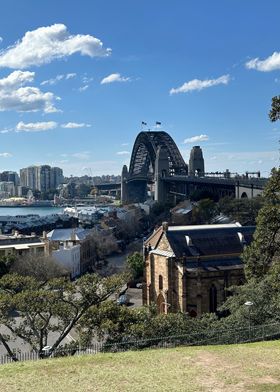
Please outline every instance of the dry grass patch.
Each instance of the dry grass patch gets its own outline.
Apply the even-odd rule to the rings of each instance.
[[[220,346],[196,347],[184,347],[162,350],[151,350],[113,354],[101,354],[88,356],[54,359],[42,361],[19,363],[0,366],[0,392],[7,392],[21,391],[26,392],[64,392],[72,391],[83,392],[90,391],[103,392],[150,391],[154,392],[177,391],[191,392],[202,391],[220,392],[259,391],[280,391],[280,341],[251,344]]]

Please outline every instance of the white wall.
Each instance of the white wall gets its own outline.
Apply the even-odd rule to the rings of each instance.
[[[55,260],[62,266],[66,268],[71,274],[71,278],[79,277],[80,273],[80,250],[81,246],[79,245],[72,245],[68,244],[67,246],[60,247],[59,249],[52,252],[52,255]]]

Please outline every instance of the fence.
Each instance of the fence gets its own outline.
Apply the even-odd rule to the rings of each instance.
[[[108,343],[98,342],[86,348],[58,349],[53,352],[51,356],[45,355],[49,358],[67,356],[90,354],[95,354],[105,352],[120,352],[132,350],[139,350],[151,348],[167,348],[181,346],[219,345],[224,344],[229,344],[253,342],[267,340],[280,339],[280,323],[275,323],[256,326],[252,326],[245,328],[216,330],[208,331],[192,332],[187,335],[177,336],[167,336],[148,339],[130,340],[119,342]],[[14,358],[18,361],[39,360],[41,357],[38,352],[33,351],[31,352],[15,352]],[[14,359],[7,355],[2,355],[0,358],[0,364],[12,363]]]

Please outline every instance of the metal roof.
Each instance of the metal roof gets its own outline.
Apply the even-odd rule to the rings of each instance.
[[[174,253],[170,251],[166,251],[159,249],[155,249],[151,251],[150,254],[155,254],[160,255],[166,257],[175,257],[175,254]]]
[[[188,272],[196,271],[198,267],[199,268],[206,271],[214,271],[238,269],[242,269],[244,264],[242,260],[238,257],[234,258],[224,259],[211,260],[207,261],[186,261],[185,265],[186,267]]]
[[[55,229],[50,232],[47,234],[47,238],[51,241],[69,241],[73,240],[78,241],[84,240],[87,236],[89,234],[87,230],[80,228],[72,228],[74,229],[68,228],[70,229]]]
[[[212,225],[211,229],[208,227],[204,228],[203,226],[193,229],[193,227],[184,229],[174,230],[166,232],[166,236],[173,251],[177,257],[181,257],[186,256],[186,257],[211,256],[233,255],[234,254],[239,255],[243,252],[244,245],[249,245],[253,238],[253,234],[255,230],[254,226],[247,226],[242,227],[229,225]],[[241,240],[238,233],[242,233],[242,238]]]

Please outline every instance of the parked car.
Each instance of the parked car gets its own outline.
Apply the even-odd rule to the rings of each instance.
[[[129,303],[129,299],[128,295],[124,294],[122,296],[121,294],[117,300],[117,304],[120,305],[128,305]]]

